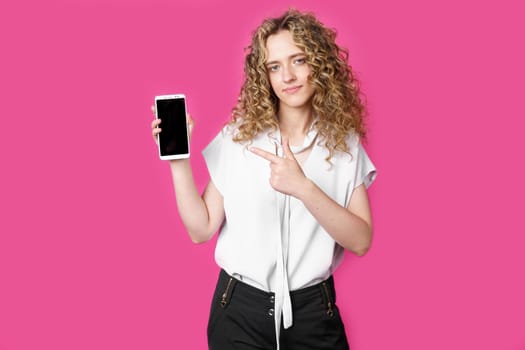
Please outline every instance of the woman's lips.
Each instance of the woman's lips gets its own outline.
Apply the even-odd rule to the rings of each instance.
[[[298,91],[301,87],[302,86],[293,86],[291,87],[290,87],[283,89],[283,92],[288,94],[292,94]]]

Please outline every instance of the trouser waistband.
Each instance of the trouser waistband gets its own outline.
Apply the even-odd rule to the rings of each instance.
[[[255,303],[259,302],[264,303],[269,301],[273,304],[274,298],[274,293],[262,290],[248,284],[230,275],[223,269],[221,269],[218,282],[218,288],[222,293],[220,302],[222,307],[226,306],[236,292],[251,297]],[[290,296],[293,308],[299,308],[317,297],[321,294],[327,308],[327,313],[333,313],[333,307],[336,301],[336,296],[333,276],[322,282],[301,289],[290,291]]]

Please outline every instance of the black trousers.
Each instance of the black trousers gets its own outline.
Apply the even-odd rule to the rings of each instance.
[[[210,350],[277,350],[274,320],[274,294],[263,291],[246,284],[228,275],[225,271],[221,270],[212,302],[208,327],[208,344]],[[337,308],[333,276],[322,283],[299,290],[291,292],[291,298],[293,314],[293,326],[287,329],[281,328],[279,341],[281,350],[349,350],[344,327]]]

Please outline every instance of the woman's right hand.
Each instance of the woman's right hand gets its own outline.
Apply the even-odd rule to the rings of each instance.
[[[152,136],[155,142],[158,144],[158,134],[163,130],[160,128],[161,120],[156,118],[155,106],[153,105],[152,104],[151,108],[154,118],[152,122],[151,121]],[[188,113],[186,116],[187,127],[188,127],[189,138],[191,141],[191,137],[193,130],[194,125],[194,121],[192,118]]]

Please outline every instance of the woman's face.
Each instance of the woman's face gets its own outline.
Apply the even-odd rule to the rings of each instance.
[[[279,100],[279,107],[280,111],[294,109],[312,108],[310,102],[315,90],[308,79],[311,73],[311,68],[307,62],[305,53],[295,45],[291,33],[287,30],[283,30],[268,37],[266,44],[267,56],[266,66],[271,86]]]

